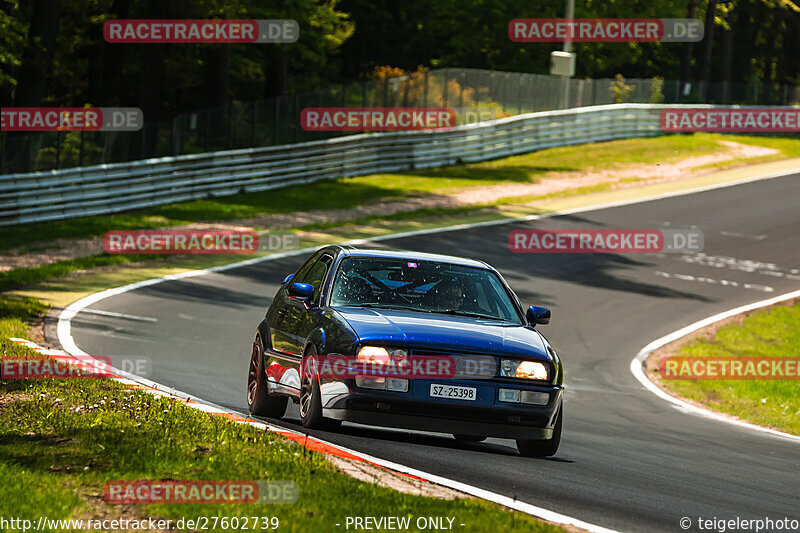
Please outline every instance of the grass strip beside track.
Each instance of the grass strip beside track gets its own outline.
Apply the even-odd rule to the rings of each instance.
[[[294,479],[301,485],[302,500],[293,506],[266,508],[262,513],[278,515],[290,531],[319,525],[319,517],[355,515],[372,516],[415,514],[457,516],[473,531],[492,530],[557,530],[518,513],[512,514],[491,504],[468,499],[451,502],[402,494],[360,482],[336,472],[320,457],[274,435],[194,411],[184,412],[185,407],[125,390],[111,381],[74,381],[0,382],[0,474],[5,480],[12,471],[14,482],[0,488],[0,516],[25,516],[31,496],[43,503],[36,513],[56,517],[105,517],[110,514],[99,496],[104,481],[116,477],[132,479],[140,477],[166,478],[187,474],[190,478],[261,479]],[[0,295],[0,351],[4,355],[28,355],[25,348],[7,341],[8,337],[30,337],[29,322],[46,311],[46,305],[65,305],[85,295],[110,287],[174,273],[219,265],[248,258],[223,256],[162,257],[135,264],[118,264],[122,259],[104,257],[96,263],[52,264],[34,272],[6,272],[7,286],[26,284],[25,290]],[[365,219],[337,228],[307,226],[300,243],[303,247],[414,230],[518,217],[530,214],[599,204],[740,179],[748,173],[748,169],[739,169],[708,176],[626,190],[574,191],[582,196],[562,198],[560,194],[543,199],[544,204],[508,206],[501,202],[468,208],[421,210],[415,220],[412,213],[380,219]],[[192,514],[187,506],[165,506],[149,508],[111,508],[111,515],[169,517]],[[139,444],[164,451],[164,461],[158,462],[156,453],[135,458],[131,447],[120,441],[133,435]],[[239,512],[228,506],[204,506],[202,515],[243,516],[253,511],[252,505]],[[145,405],[142,411],[109,409],[112,397],[117,405]],[[109,227],[93,226],[95,232],[121,228],[109,217]],[[352,500],[330,499],[333,493],[354,495]],[[233,459],[230,454],[258,458],[256,462]],[[759,138],[765,142],[786,143],[786,139]],[[782,157],[795,154],[796,140]],[[159,218],[152,227],[169,225]],[[84,453],[88,449],[95,455],[96,463]],[[328,187],[345,180],[320,184]],[[92,269],[99,264],[107,269]]]
[[[589,172],[619,171],[627,165],[658,165],[676,163],[687,158],[719,153],[727,150],[719,141],[728,141],[774,149],[776,153],[764,156],[744,158],[738,156],[704,165],[705,170],[800,157],[800,142],[793,138],[710,134],[700,133],[614,141],[547,149],[522,155],[485,162],[397,173],[345,178],[259,192],[171,204],[127,213],[71,219],[15,226],[12,231],[4,231],[0,241],[0,251],[21,247],[34,252],[38,243],[66,238],[85,238],[99,236],[110,230],[141,230],[212,221],[231,221],[275,214],[349,208],[394,200],[401,201],[408,198],[451,194],[472,188],[502,185],[539,183],[566,173],[573,177]],[[609,187],[601,185],[593,190],[583,189],[563,192],[558,195],[584,194]],[[515,198],[510,203],[541,199],[535,197]],[[397,216],[407,219],[408,213]]]
[[[555,532],[562,529],[484,501],[470,498],[447,500],[407,494],[357,480],[335,470],[324,456],[277,435],[190,408],[174,400],[156,397],[141,390],[128,390],[123,384],[103,379],[63,380],[0,380],[0,480],[0,516],[37,520],[43,515],[50,519],[141,519],[149,516],[175,520],[182,517],[279,517],[281,531],[311,531],[332,530],[348,516],[412,516],[412,525],[417,517],[454,517],[454,524],[465,523],[464,531],[522,531]],[[108,505],[102,499],[104,485],[109,480],[296,480],[301,491],[298,503],[285,505],[229,504],[135,505]],[[44,311],[34,300],[9,302],[6,298],[1,304],[5,315],[0,323],[0,346],[4,357],[23,358],[35,355],[29,348],[8,342],[7,338],[25,331],[25,320]]]
[[[662,379],[655,370],[658,361],[667,356],[688,356],[701,358],[750,357],[785,357],[800,358],[800,301],[791,305],[777,305],[768,309],[758,310],[715,328],[710,332],[703,332],[656,351],[648,362],[648,374],[664,389],[677,396],[755,424],[794,434],[800,436],[800,382],[796,380],[739,379],[735,380],[690,380]]]

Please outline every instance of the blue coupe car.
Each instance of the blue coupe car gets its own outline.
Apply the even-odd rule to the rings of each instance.
[[[252,414],[275,418],[283,417],[289,397],[298,403],[304,427],[335,429],[343,420],[371,425],[451,433],[459,440],[478,442],[488,437],[514,438],[521,455],[542,457],[555,455],[559,445],[563,421],[563,369],[561,360],[535,326],[550,322],[550,310],[534,305],[525,310],[512,290],[496,270],[484,262],[456,257],[413,252],[364,249],[337,245],[319,249],[293,274],[285,278],[254,337],[246,397]],[[373,371],[382,365],[394,370],[385,374]]]

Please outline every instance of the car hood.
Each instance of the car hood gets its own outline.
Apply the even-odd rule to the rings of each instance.
[[[401,310],[352,307],[340,307],[335,309],[352,328],[358,337],[360,343],[395,344],[402,347],[433,349],[502,355],[515,355],[538,359],[551,359],[541,336],[530,327],[468,317]]]

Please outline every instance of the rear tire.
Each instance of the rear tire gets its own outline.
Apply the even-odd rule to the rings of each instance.
[[[270,396],[268,390],[264,368],[264,350],[260,332],[254,340],[248,375],[248,382],[247,397],[250,413],[259,416],[279,419],[284,416],[288,402],[288,396]]]
[[[331,431],[338,429],[342,421],[325,418],[322,413],[321,396],[318,378],[315,372],[310,372],[306,370],[306,365],[308,358],[316,356],[316,350],[312,345],[308,349],[301,365],[301,389],[299,407],[302,425],[306,428],[311,429],[321,429]]]
[[[563,404],[559,411],[553,432],[553,436],[549,439],[539,440],[516,440],[517,445],[520,455],[527,457],[547,457],[554,456],[559,448],[561,437],[563,422]]]
[[[488,437],[482,436],[467,435],[457,434],[453,434],[453,436],[457,441],[472,443],[476,443],[484,441]]]

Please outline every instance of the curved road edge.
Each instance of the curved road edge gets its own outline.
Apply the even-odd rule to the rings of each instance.
[[[288,428],[259,421],[230,409],[200,399],[159,383],[123,371],[113,367],[108,367],[100,361],[84,357],[80,354],[67,354],[63,351],[44,348],[26,339],[12,338],[10,340],[43,354],[81,365],[91,372],[110,372],[115,375],[113,379],[128,386],[137,387],[151,394],[179,401],[187,407],[218,416],[223,416],[232,422],[245,424],[281,435],[311,450],[321,453],[366,462],[393,471],[477,497],[558,525],[570,526],[593,533],[619,533],[615,530],[609,529],[470,485],[426,472],[367,454],[315,437]],[[82,359],[74,359],[79,355]]]
[[[648,378],[644,370],[647,358],[656,350],[666,345],[707,326],[742,313],[765,307],[788,300],[800,297],[800,289],[774,297],[735,308],[712,316],[684,327],[674,332],[653,341],[644,347],[631,362],[630,369],[636,379],[646,388],[654,394],[670,403],[682,412],[699,415],[708,418],[749,429],[769,434],[776,437],[800,443],[800,436],[787,433],[750,423],[726,414],[692,404],[677,396],[670,394],[658,386]]]
[[[350,240],[340,243],[355,245],[420,235],[463,230],[478,227],[500,225],[550,218],[559,216],[593,211],[697,193],[744,184],[756,181],[778,178],[797,173],[800,169],[794,168],[789,170],[784,170],[680,190],[654,194],[650,195],[545,213],[480,222],[394,233],[367,238]],[[109,297],[166,281],[176,280],[199,276],[214,272],[219,272],[282,258],[310,253],[316,250],[319,246],[287,251],[213,267],[163,276],[104,290],[82,298],[66,306],[58,316],[55,340],[61,349],[72,355],[88,355],[77,346],[71,334],[71,320],[83,309],[94,303]]]
[[[426,479],[431,482],[451,488],[560,525],[569,525],[592,532],[606,533],[615,531],[476,487],[352,450],[316,438],[321,443],[386,468]],[[82,298],[69,305],[59,314],[56,332],[57,341],[61,348],[71,355],[88,355],[77,346],[71,333],[71,319],[88,306],[109,297],[166,281],[182,279],[238,268],[244,266],[286,257],[309,253],[318,247],[313,247],[270,255],[210,268],[169,275],[105,290]],[[387,240],[415,235],[454,231],[476,227],[496,225],[549,218],[562,215],[593,211],[614,207],[685,195],[788,175],[798,171],[794,169],[683,190],[588,206],[537,215],[405,232],[349,241],[344,244],[354,244]],[[672,397],[660,390],[642,374],[642,379],[636,374],[635,364],[638,360],[638,370],[641,374],[641,356],[646,350],[648,356],[665,337],[646,346],[630,365],[634,374],[645,387],[689,412],[699,412],[707,416],[731,422],[712,412],[703,410]],[[260,424],[266,429],[284,433],[297,433],[290,429],[265,424],[249,419],[249,423]],[[748,424],[739,424],[754,429],[768,432],[800,441],[798,437]],[[150,381],[150,386],[159,390],[163,394],[176,393],[175,389]],[[195,399],[205,410],[221,408],[199,399]],[[229,416],[242,417],[242,413],[222,409]],[[735,312],[740,312],[747,309],[739,308]],[[685,328],[676,333],[684,334]],[[696,327],[702,327],[704,320]],[[797,291],[791,295],[800,295]]]

